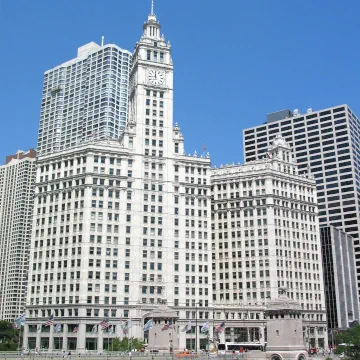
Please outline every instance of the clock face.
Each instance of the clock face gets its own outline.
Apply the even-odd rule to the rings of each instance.
[[[164,72],[159,70],[154,70],[152,69],[148,71],[148,80],[151,85],[162,85],[164,82]]]

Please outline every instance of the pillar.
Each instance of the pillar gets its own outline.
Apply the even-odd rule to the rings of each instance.
[[[49,347],[48,352],[53,352],[54,346],[54,326],[56,325],[50,325],[49,340]]]
[[[226,329],[224,329],[224,331],[220,333],[219,334],[219,342],[224,344],[225,342],[225,333]]]
[[[260,343],[263,347],[265,343],[265,326],[260,326],[259,331],[260,337],[259,341],[260,339]]]
[[[25,324],[24,323],[23,330],[23,349],[29,349],[28,342],[28,337],[29,329],[28,331],[29,326]]]
[[[62,351],[66,351],[68,346],[68,326],[69,325],[65,324],[63,326],[63,338]]]
[[[100,326],[99,324],[98,327],[98,346],[97,344],[98,353],[102,353],[103,351],[103,331]]]
[[[179,349],[182,350],[186,348],[186,339],[187,333],[183,332],[180,330],[179,337]],[[182,325],[180,327],[181,330],[181,328],[185,327],[186,324]]]
[[[250,329],[251,328],[247,327],[247,342],[252,342],[251,337]]]
[[[36,347],[38,350],[39,352],[40,347],[41,335],[41,331],[39,332],[38,330],[39,326],[42,331],[41,325],[37,325],[36,340]]]
[[[231,342],[235,342],[234,328],[232,328],[234,327],[230,328],[230,340]]]
[[[87,324],[79,322],[79,330],[77,334],[77,351],[80,353],[85,353],[85,349],[86,333],[86,325]]]
[[[328,349],[329,345],[328,331],[327,327],[323,328],[325,329],[324,332],[324,348],[327,349]]]
[[[318,348],[318,327],[315,327],[314,330],[315,343],[315,347]]]

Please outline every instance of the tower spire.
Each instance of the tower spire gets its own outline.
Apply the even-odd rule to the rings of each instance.
[[[154,15],[154,0],[152,0],[151,5],[151,15]]]

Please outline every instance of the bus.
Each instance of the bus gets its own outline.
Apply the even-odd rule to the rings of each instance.
[[[218,346],[218,354],[220,355],[224,355],[234,353],[239,353],[241,348],[245,353],[245,350],[249,351],[256,350],[263,350],[264,346],[261,344],[257,342],[258,343],[240,343],[230,342],[226,342],[224,343],[220,343]]]

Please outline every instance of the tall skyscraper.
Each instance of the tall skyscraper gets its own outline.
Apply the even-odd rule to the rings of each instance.
[[[347,329],[355,321],[359,322],[359,312],[358,289],[356,274],[354,250],[353,239],[346,233],[337,229],[332,226],[327,226],[320,229],[322,250],[324,267],[324,282],[326,298],[326,304],[328,324],[328,329]]]
[[[320,226],[331,225],[340,229],[351,235],[354,240],[358,284],[360,280],[360,253],[359,238],[360,214],[359,204],[360,184],[359,180],[360,170],[360,121],[346,104],[317,111],[309,109],[306,114],[300,114],[297,110],[293,112],[286,110],[268,115],[267,122],[262,125],[243,130],[245,162],[248,163],[266,157],[269,146],[276,135],[281,134],[294,149],[300,173],[305,173],[309,171],[314,174],[316,181],[319,206],[319,220]]]
[[[107,347],[108,336],[100,330],[94,335],[90,331],[108,315],[116,336],[124,336],[119,321],[132,318],[131,336],[144,338],[143,326],[148,312],[164,302],[178,310],[180,320],[176,327],[184,326],[195,313],[197,308],[201,308],[200,327],[211,317],[211,305],[210,190],[210,160],[208,156],[186,155],[184,151],[184,139],[177,124],[173,125],[173,68],[170,45],[161,34],[155,14],[151,13],[143,28],[143,33],[135,49],[130,77],[130,113],[129,122],[120,140],[106,139],[94,139],[86,143],[73,144],[71,151],[66,148],[38,157],[34,211],[34,228],[31,246],[31,263],[27,304],[27,323],[25,327],[25,343],[28,348],[101,350]],[[38,329],[52,313],[63,328],[61,336],[54,336],[53,327]],[[180,345],[183,349],[194,336],[181,331]],[[206,334],[198,335],[199,345],[207,342]],[[74,99],[82,89],[74,87]],[[86,59],[78,61],[80,69]]]
[[[217,307],[235,306],[239,307],[228,321],[225,336],[226,341],[251,341],[255,338],[263,342],[265,338],[264,333],[263,317],[265,306],[269,300],[277,298],[280,288],[287,288],[289,297],[299,302],[303,311],[304,333],[310,335],[310,342],[313,347],[326,347],[326,317],[320,237],[317,211],[316,186],[313,177],[300,175],[290,147],[283,138],[277,137],[269,147],[269,157],[246,165],[228,165],[211,171],[211,182],[213,198],[212,207],[212,248],[213,304],[215,312]],[[251,319],[250,324],[245,322]]]
[[[20,315],[24,310],[27,286],[27,281],[29,261],[29,247],[31,238],[33,205],[33,187],[35,179],[36,165],[35,167],[36,154],[35,150],[31,149],[28,151],[19,151],[15,154],[6,157],[6,164],[0,167],[0,319],[11,321]]]
[[[101,352],[108,347],[114,336],[122,338],[125,334],[120,322],[131,319],[132,325],[129,336],[147,339],[148,333],[142,330],[153,310],[166,303],[178,316],[173,330],[179,335],[179,348],[205,349],[213,335],[213,328],[226,321],[225,337],[230,338],[245,325],[247,338],[255,345],[265,341],[262,290],[256,293],[259,299],[257,304],[252,290],[248,301],[248,291],[242,293],[247,303],[223,303],[216,284],[213,299],[213,281],[226,284],[211,267],[216,258],[217,242],[211,240],[211,209],[212,199],[210,179],[212,173],[209,154],[186,155],[184,148],[184,138],[177,123],[173,124],[173,66],[170,43],[166,42],[155,14],[152,10],[143,27],[143,33],[134,50],[129,82],[129,121],[120,139],[91,137],[68,148],[40,155],[38,159],[35,189],[33,233],[31,244],[31,261],[27,302],[27,318],[24,333],[26,347],[53,350],[96,350]],[[287,145],[280,145],[274,148],[274,161],[268,166],[279,166],[266,179],[266,187],[277,191],[273,204],[260,204],[258,208],[271,208],[269,219],[278,220],[277,226],[269,224],[273,236],[280,241],[271,251],[265,235],[267,214],[260,214],[264,243],[258,245],[264,258],[270,254],[279,257],[279,264],[272,262],[271,279],[277,279],[269,288],[265,281],[264,297],[275,295],[277,288],[285,281],[294,296],[306,289],[305,299],[301,298],[310,330],[315,322],[320,329],[314,335],[314,344],[326,344],[326,335],[319,333],[325,323],[318,253],[314,233],[317,227],[315,195],[313,191],[314,181],[296,175],[296,166],[287,158],[289,150]],[[254,192],[243,196],[256,207],[263,194],[258,197],[255,178],[251,178],[255,183]],[[43,326],[52,314],[63,331],[54,335],[54,327]],[[101,330],[99,323],[107,319],[113,328],[113,336]],[[265,260],[262,267],[261,263],[243,273],[246,279],[248,271],[260,271],[269,269]],[[244,211],[240,221],[259,219]],[[200,327],[208,323],[209,335],[200,333]],[[190,332],[179,331],[190,322],[192,326]],[[240,237],[244,236],[244,255],[248,250],[245,231]],[[250,241],[249,248],[251,258],[256,247]],[[286,265],[297,270],[296,275],[286,270]],[[279,231],[289,231],[295,226],[294,234],[286,234]],[[213,178],[224,175],[214,170]],[[284,244],[287,235],[294,242]],[[284,154],[286,160],[277,159],[278,154]],[[285,185],[290,193],[283,194]],[[247,267],[247,262],[237,261]],[[226,301],[228,292],[224,291]]]
[[[115,45],[109,44],[100,46],[93,42],[79,48],[77,57],[54,68],[45,72],[44,78],[41,107],[40,123],[38,135],[38,155],[44,155],[70,148],[90,139],[102,139],[107,138],[118,139],[125,128],[128,116],[128,97],[129,75],[131,64],[131,53]]]

